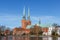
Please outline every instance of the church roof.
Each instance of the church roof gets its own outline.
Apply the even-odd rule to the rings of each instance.
[[[49,27],[49,24],[37,24],[37,26],[42,27]]]
[[[49,25],[47,24],[40,24],[41,27],[49,27]]]
[[[33,28],[35,26],[33,25],[29,25],[25,28],[28,29]]]
[[[49,27],[49,25],[47,24],[36,24],[37,26],[42,27]],[[25,28],[27,29],[34,28],[34,25],[29,25]]]

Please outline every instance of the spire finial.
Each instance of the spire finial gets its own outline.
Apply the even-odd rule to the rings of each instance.
[[[41,24],[40,19],[39,17],[39,24]]]

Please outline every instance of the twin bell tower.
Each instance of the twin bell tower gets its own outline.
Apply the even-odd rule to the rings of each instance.
[[[30,11],[28,7],[28,15],[26,20],[26,15],[25,6],[23,10],[23,15],[22,24],[22,28],[25,29],[27,29],[25,28],[29,25],[31,25],[30,16]]]

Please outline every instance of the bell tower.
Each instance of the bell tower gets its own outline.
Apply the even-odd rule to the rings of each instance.
[[[26,20],[26,17],[25,8],[24,6],[23,13],[23,19]]]
[[[30,16],[30,11],[28,7],[28,15],[27,19],[28,17],[27,24],[27,25],[31,25]]]
[[[23,11],[23,15],[22,24],[22,28],[26,29],[27,24],[26,19],[25,7],[24,7]]]

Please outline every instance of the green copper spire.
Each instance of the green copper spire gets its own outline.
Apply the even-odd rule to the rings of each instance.
[[[39,19],[39,24],[41,24],[40,17]]]
[[[27,20],[26,19],[26,17],[25,8],[24,6],[23,13],[23,19]]]
[[[30,11],[28,7],[28,20],[30,20]]]

